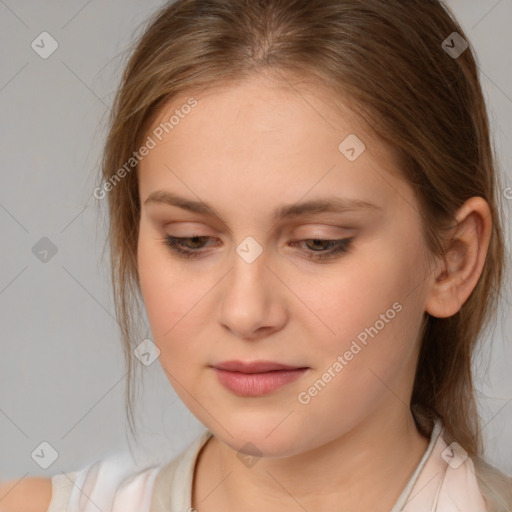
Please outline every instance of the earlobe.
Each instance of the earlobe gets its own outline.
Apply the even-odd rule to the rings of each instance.
[[[487,254],[492,228],[491,213],[487,202],[482,197],[473,197],[466,201],[456,214],[457,224],[449,234],[450,238],[447,242],[447,248],[444,259],[440,257],[438,266],[432,275],[430,288],[425,307],[425,311],[434,317],[445,318],[455,315],[466,301],[475,287],[482,272]]]

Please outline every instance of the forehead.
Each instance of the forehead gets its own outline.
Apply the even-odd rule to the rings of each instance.
[[[219,120],[223,122],[242,123],[254,130],[264,130],[284,128],[289,132],[292,127],[289,121],[301,119],[307,122],[296,127],[316,129],[343,130],[348,128],[368,138],[373,133],[367,133],[368,127],[358,115],[357,106],[351,98],[323,84],[317,79],[294,79],[281,75],[272,74],[252,77],[206,87],[194,87],[175,96],[161,107],[152,120],[151,129],[167,121],[178,111],[185,107],[191,98],[197,100],[200,107],[191,109],[195,114],[200,110],[201,123],[206,122],[206,118],[222,111],[222,115]]]
[[[153,117],[148,133],[173,118],[172,139],[188,138],[192,131],[203,125],[209,132],[212,137],[223,137],[224,146],[229,143],[228,136],[234,134],[224,132],[228,127],[247,138],[256,132],[274,134],[287,133],[289,138],[294,135],[306,143],[308,139],[316,143],[321,135],[326,132],[336,133],[336,139],[351,133],[358,135],[374,153],[386,152],[386,158],[399,160],[395,150],[384,143],[363,118],[356,102],[342,90],[335,90],[317,77],[309,78],[296,77],[276,71],[250,77],[217,85],[191,88],[175,96],[161,107]],[[192,98],[197,101],[197,106],[189,108],[189,104]],[[232,137],[239,147],[243,146],[241,139]],[[166,131],[161,135],[169,141],[172,137],[164,137],[171,134]],[[265,142],[270,142],[277,137],[268,137]],[[186,140],[191,145],[193,140]],[[187,124],[190,129],[182,127]]]
[[[159,187],[201,198],[225,199],[230,196],[247,207],[257,198],[262,202],[278,203],[299,201],[306,194],[310,200],[316,195],[328,193],[368,200],[378,198],[382,201],[397,193],[396,186],[389,186],[390,177],[383,179],[387,173],[399,176],[398,158],[394,151],[377,138],[359,117],[349,102],[344,103],[325,87],[269,80],[261,77],[203,90],[195,89],[175,97],[159,111],[147,133],[155,140],[156,146],[139,164],[139,184],[142,199]],[[339,147],[346,140],[360,140],[364,145],[364,150],[356,160],[350,162]],[[160,126],[160,140],[154,135]],[[360,197],[363,190],[367,197]]]

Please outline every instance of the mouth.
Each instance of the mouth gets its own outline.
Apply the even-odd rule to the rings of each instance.
[[[290,366],[280,363],[268,361],[243,362],[239,361],[227,361],[212,366],[220,383],[229,390],[239,396],[259,396],[270,393],[285,385],[295,381],[306,373],[309,367]]]
[[[307,368],[305,367],[285,365],[281,363],[269,361],[258,361],[248,362],[236,361],[228,361],[212,365],[215,369],[244,373],[261,373],[273,371],[287,371]]]

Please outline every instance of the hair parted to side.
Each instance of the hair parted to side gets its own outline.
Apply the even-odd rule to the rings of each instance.
[[[181,0],[165,5],[149,20],[127,63],[113,104],[102,162],[102,181],[108,181],[142,144],[153,119],[174,96],[274,72],[288,78],[315,80],[332,90],[332,99],[349,97],[359,117],[398,153],[404,166],[399,171],[415,190],[421,212],[425,239],[431,255],[443,255],[445,228],[453,224],[455,211],[470,197],[480,196],[488,202],[494,223],[485,265],[475,289],[457,314],[441,320],[425,314],[424,332],[411,402],[420,428],[427,436],[435,415],[442,419],[447,433],[471,455],[479,454],[482,450],[472,373],[472,359],[477,340],[495,316],[504,270],[504,249],[499,198],[500,183],[490,138],[488,118],[472,44],[456,59],[447,54],[440,45],[454,31],[467,40],[449,7],[436,0],[239,0]],[[143,339],[137,332],[141,304],[136,259],[140,206],[136,172],[130,172],[108,192],[110,259],[116,309],[121,331],[129,376],[126,391],[128,422],[133,435],[133,387],[135,366],[133,350]]]

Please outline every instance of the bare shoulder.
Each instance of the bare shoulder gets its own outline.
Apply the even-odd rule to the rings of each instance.
[[[0,482],[0,512],[47,512],[52,496],[52,482],[51,478],[37,477],[28,477],[21,480],[12,480],[5,482]]]

